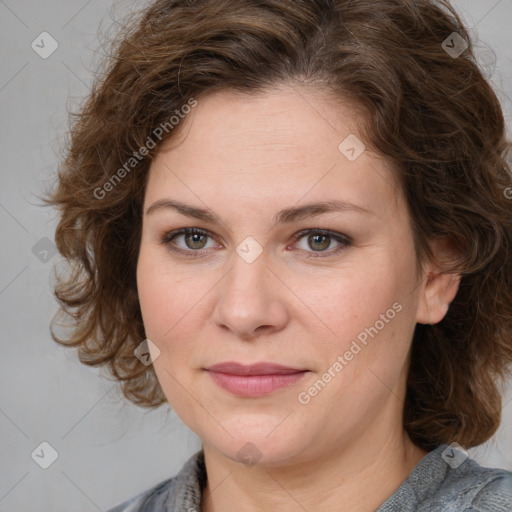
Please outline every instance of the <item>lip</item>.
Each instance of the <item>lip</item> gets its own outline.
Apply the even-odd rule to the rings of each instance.
[[[239,397],[254,398],[268,395],[280,389],[290,386],[302,379],[309,370],[294,368],[266,362],[249,365],[244,365],[233,362],[226,362],[217,364],[207,369],[209,375],[216,384],[223,389]]]
[[[306,371],[305,369],[285,366],[269,362],[262,362],[249,365],[245,365],[235,362],[221,362],[206,369],[209,371],[218,372],[236,375],[278,375],[289,374]]]

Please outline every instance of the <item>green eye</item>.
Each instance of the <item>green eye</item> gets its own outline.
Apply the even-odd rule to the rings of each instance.
[[[311,252],[312,254],[307,257],[322,257],[325,252],[327,257],[337,253],[351,245],[352,241],[344,235],[326,230],[320,229],[308,229],[295,234],[294,239],[298,241],[306,237],[306,241],[307,247],[312,249],[312,251],[308,251],[307,249],[300,249],[307,252]],[[330,247],[332,240],[335,240],[339,245],[333,249],[328,251],[326,250]],[[313,253],[319,253],[318,255]]]
[[[298,233],[293,236],[294,243],[306,237],[307,248],[299,249],[306,253],[312,253],[306,257],[318,258],[317,257],[330,256],[336,254],[351,245],[352,241],[348,237],[343,234],[321,229],[307,229]],[[214,238],[210,232],[197,228],[183,228],[165,234],[162,240],[162,244],[167,246],[169,250],[186,256],[195,257],[203,256],[206,251],[207,238]],[[176,245],[175,240],[182,236],[186,247],[180,247]],[[330,246],[333,240],[340,245],[333,249],[327,250]]]

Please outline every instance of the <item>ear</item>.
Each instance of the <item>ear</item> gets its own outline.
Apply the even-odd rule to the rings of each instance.
[[[435,255],[440,262],[445,262],[437,264],[431,261],[424,266],[424,271],[419,298],[416,319],[416,323],[429,324],[435,324],[441,321],[445,316],[451,303],[458,292],[461,276],[455,273],[443,273],[447,268],[446,263],[454,261],[454,252],[447,241],[436,241],[431,244]]]

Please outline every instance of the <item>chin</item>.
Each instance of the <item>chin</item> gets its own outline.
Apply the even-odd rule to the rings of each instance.
[[[209,429],[209,436],[198,435],[203,439],[205,443],[211,446],[225,457],[244,464],[249,467],[257,463],[272,466],[281,465],[297,461],[303,456],[308,444],[313,440],[306,439],[303,432],[294,425],[289,418],[279,425],[283,418],[276,421],[276,418],[262,415],[250,415],[239,418],[234,421],[223,422],[222,424],[229,434],[222,429],[225,435],[213,438]],[[284,425],[287,421],[291,421],[286,428]]]

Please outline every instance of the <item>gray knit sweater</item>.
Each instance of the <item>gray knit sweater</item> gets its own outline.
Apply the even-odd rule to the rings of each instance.
[[[441,445],[429,453],[417,464],[408,477],[400,486],[375,512],[512,512],[512,473],[503,469],[483,467],[471,458],[465,458],[462,452],[445,445]],[[203,450],[190,457],[177,475],[154,486],[107,511],[107,512],[201,512],[201,495],[206,479],[206,474]]]

